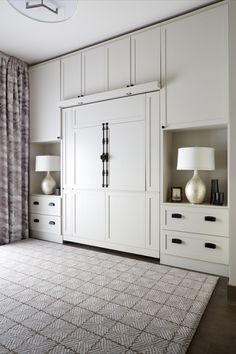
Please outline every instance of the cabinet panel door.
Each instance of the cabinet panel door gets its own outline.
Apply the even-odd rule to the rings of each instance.
[[[58,103],[60,100],[60,60],[54,61],[37,66],[30,69],[30,141],[46,141],[55,140],[61,135],[60,128],[60,110],[58,107]]]
[[[135,121],[134,122],[120,123],[109,125],[109,188],[112,190],[118,190],[145,191],[145,121]]]
[[[93,93],[105,91],[107,88],[107,69],[106,50],[106,46],[100,46],[82,53],[82,66],[83,70],[82,85],[82,89],[83,95],[87,95]]]
[[[129,37],[114,41],[107,46],[107,50],[108,72],[108,90],[111,90],[125,87],[130,84],[130,38]]]
[[[165,55],[163,58],[163,86],[166,96],[163,103],[166,109],[163,124],[169,127],[181,124],[185,125],[189,123],[200,125],[210,121],[226,121],[228,116],[227,110],[228,84],[228,47],[227,6],[220,6],[171,23],[164,27],[163,32],[163,43],[167,46],[162,50]]]
[[[132,52],[131,67],[132,65],[132,84],[140,84],[157,80],[160,81],[160,28],[155,28],[153,29],[145,30],[142,32],[132,36],[131,38]]]
[[[105,240],[105,191],[75,191],[75,228],[75,232],[77,240],[81,238],[96,240]]]
[[[82,81],[82,66],[81,53],[79,53],[74,55],[66,57],[61,60],[61,100],[72,99],[70,98],[75,98],[81,95]]]
[[[62,234],[72,236],[73,234],[74,212],[73,214],[73,191],[71,190],[64,189],[62,193]]]
[[[99,126],[87,127],[78,129],[77,134],[76,161],[76,187],[80,189],[100,189],[102,186],[102,162],[100,156],[102,153],[102,127],[100,124]]]
[[[71,108],[63,109],[62,118],[62,164],[63,168],[62,173],[63,188],[70,188],[74,186],[75,182],[75,159],[76,137],[76,132],[75,127],[76,117],[75,113],[76,113],[75,109]]]
[[[145,248],[145,193],[108,193],[107,198],[107,235],[108,241],[119,244]]]
[[[159,92],[154,93],[146,94],[146,187],[147,191],[154,191],[159,192],[159,177],[160,155],[159,151],[160,141],[160,126],[159,103]]]
[[[159,194],[157,193],[147,193],[146,196],[146,237],[147,235],[146,242],[146,247],[149,249],[157,250],[158,254],[157,253],[157,257],[159,257],[159,242],[160,238],[159,233],[160,233],[159,216]]]

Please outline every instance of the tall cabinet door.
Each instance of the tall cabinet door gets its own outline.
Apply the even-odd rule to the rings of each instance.
[[[109,125],[109,148],[110,152],[109,157],[109,190],[138,191],[145,191],[145,121],[130,121],[132,122],[118,123]]]
[[[105,91],[107,87],[107,75],[106,46],[99,46],[88,50],[82,53],[82,66],[83,70],[82,85],[82,91],[83,95],[93,94],[93,93]]]
[[[157,80],[160,81],[160,28],[154,28],[152,29],[145,30],[136,34],[131,37],[132,55],[131,61],[132,71],[132,77],[131,82],[135,85]]]
[[[107,80],[108,84],[107,90],[111,90],[125,87],[130,84],[130,38],[129,37],[118,40],[116,40],[107,45],[107,50],[108,76]]]
[[[100,189],[102,186],[102,162],[100,158],[102,151],[102,124],[97,126],[87,127],[82,127],[78,128],[77,135],[76,160],[76,170],[78,171],[76,174],[76,188],[83,189]]]
[[[41,64],[37,66],[30,68],[29,76],[30,78],[30,136],[31,142],[53,141],[61,137],[60,114],[60,110],[57,103],[60,101],[60,60],[55,60],[50,62]]]
[[[62,158],[62,176],[63,188],[72,188],[75,183],[75,178],[76,156],[75,152],[76,146],[76,135],[77,133],[75,129],[76,123],[76,112],[74,108],[63,109],[62,116],[62,147],[63,151]]]
[[[228,25],[227,17],[228,13],[227,5],[222,5],[172,22],[163,27],[162,34],[163,52],[162,63],[162,73],[163,99],[162,106],[163,111],[162,124],[170,128],[202,125],[212,123],[227,122],[228,116]]]
[[[79,241],[83,241],[83,239],[97,241],[104,241],[106,232],[105,227],[105,194],[104,190],[74,190],[74,202],[75,222],[75,226],[74,230],[76,239]]]
[[[141,248],[145,248],[146,242],[145,231],[145,193],[117,192],[111,192],[107,194],[107,240],[112,243],[123,245],[129,247]]]
[[[76,53],[78,54],[71,55],[66,57],[61,60],[61,100],[72,99],[70,98],[75,98],[81,95],[82,83],[82,64],[81,53]]]

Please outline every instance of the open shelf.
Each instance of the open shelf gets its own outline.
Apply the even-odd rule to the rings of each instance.
[[[32,143],[30,145],[30,194],[33,195],[37,195],[44,196],[44,195],[41,190],[41,182],[45,176],[47,172],[36,172],[35,169],[35,159],[37,155],[56,155],[61,156],[61,142],[59,141],[54,141],[50,142]],[[58,188],[59,187],[61,186],[61,173],[60,171],[58,172],[50,172],[52,176],[55,180]],[[60,197],[60,195],[58,196],[54,194],[51,196]]]
[[[208,206],[220,208],[223,206],[209,205],[211,188],[211,179],[219,179],[219,188],[221,192],[224,192],[224,206],[228,206],[228,177],[227,158],[228,160],[227,151],[227,139],[227,127],[219,126],[221,127],[210,127],[202,129],[190,129],[170,131],[163,131],[163,150],[162,163],[163,167],[162,184],[162,203],[166,203],[186,205],[191,205],[186,199],[184,190],[186,183],[190,180],[193,175],[193,171],[176,171],[177,161],[177,152],[179,147],[190,147],[194,146],[203,147],[211,147],[215,148],[215,171],[199,171],[199,174],[206,186],[207,191],[204,203],[199,205],[192,205],[197,207]],[[171,187],[182,187],[182,203],[171,203]]]

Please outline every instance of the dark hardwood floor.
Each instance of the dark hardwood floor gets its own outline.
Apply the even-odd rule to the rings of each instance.
[[[198,327],[186,354],[236,354],[236,304],[230,304],[227,300],[227,292],[228,278],[220,277],[216,287]],[[128,258],[143,259],[143,260],[155,263],[159,263],[159,260],[152,258],[115,251],[89,246],[63,242],[71,246],[86,248],[95,250],[99,252],[103,252],[122,255]]]
[[[236,304],[229,304],[227,301],[227,290],[228,278],[221,277],[218,282],[210,301],[198,327],[194,337],[190,345],[187,354],[236,354]]]

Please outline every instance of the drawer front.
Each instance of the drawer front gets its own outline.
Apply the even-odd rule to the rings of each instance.
[[[30,199],[30,212],[36,213],[49,215],[60,216],[61,214],[61,198],[57,197],[46,196],[40,197],[42,196],[31,196]]]
[[[219,210],[212,208],[194,208],[162,207],[162,228],[169,230],[173,230],[187,232],[192,232],[196,233],[228,237],[228,209]]]
[[[30,229],[32,230],[44,232],[57,234],[61,234],[61,218],[56,216],[52,216],[36,214],[31,214],[30,217]]]
[[[211,262],[222,264],[228,264],[229,260],[228,259],[229,247],[227,238],[220,237],[214,236],[209,236],[197,234],[186,234],[178,232],[167,231],[163,230],[162,233],[162,249],[163,253],[171,255],[176,256]]]

